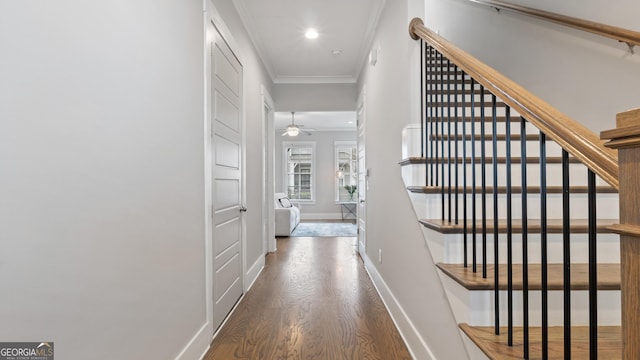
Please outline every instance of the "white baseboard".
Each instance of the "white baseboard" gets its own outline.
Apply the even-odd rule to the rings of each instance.
[[[205,323],[198,331],[195,335],[175,359],[176,360],[185,360],[202,359],[206,354],[209,349],[211,341],[212,335],[208,330],[208,325],[205,321]]]
[[[341,220],[342,218],[341,213],[307,213],[301,212],[301,219],[304,220]]]
[[[364,258],[365,268],[392,319],[409,350],[414,359],[423,359],[436,360],[436,358],[420,335],[415,327],[379,273],[371,260],[365,254]]]
[[[263,269],[265,265],[265,255],[262,253],[256,261],[248,270],[246,275],[245,290],[244,288],[245,294],[249,290],[256,280]]]

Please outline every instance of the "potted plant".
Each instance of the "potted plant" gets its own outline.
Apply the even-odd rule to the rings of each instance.
[[[349,195],[349,201],[353,201],[353,197],[357,189],[357,186],[355,185],[345,185],[344,188],[348,193]]]

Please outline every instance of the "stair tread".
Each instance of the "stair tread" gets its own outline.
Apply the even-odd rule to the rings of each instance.
[[[404,166],[407,165],[421,165],[427,163],[437,163],[439,164],[443,162],[448,163],[449,161],[449,157],[435,159],[420,157],[410,157],[400,161],[399,164]],[[562,162],[562,157],[547,156],[546,159],[547,164],[558,164]],[[527,157],[526,160],[528,164],[540,164],[540,157]],[[520,164],[522,158],[518,157],[512,157],[511,160],[512,164]],[[580,161],[577,157],[569,156],[569,163],[580,163]],[[499,157],[497,159],[498,164],[506,164],[506,157]],[[485,159],[485,164],[492,164],[493,162],[492,156]],[[481,158],[476,157],[474,162],[478,165],[481,165]],[[457,160],[459,164],[462,163],[463,158],[459,157]],[[466,158],[466,163],[470,164],[472,159],[470,158]],[[452,157],[450,163],[454,163],[456,159]]]
[[[472,122],[470,121],[481,122],[479,121],[492,122],[494,117],[490,114],[486,114],[484,118],[479,115],[472,118],[468,113],[464,118],[465,122]],[[443,119],[445,123],[449,121],[449,118],[447,116],[441,117],[434,116],[426,119],[426,123],[436,122],[440,123]],[[520,116],[512,114],[510,117],[510,121],[520,123]],[[506,122],[507,116],[496,116],[496,121],[500,123]],[[458,121],[462,121],[464,116],[459,112]],[[451,116],[451,123],[453,124],[456,119],[453,113]],[[488,125],[486,130],[489,131]]]
[[[462,218],[457,225],[453,222],[449,222],[441,219],[422,219],[418,221],[424,226],[428,228],[444,234],[462,234],[464,230]],[[588,224],[587,219],[571,219],[571,233],[587,233],[588,229]],[[613,231],[607,227],[620,221],[616,219],[597,219],[597,233],[612,233]],[[562,219],[547,219],[547,233],[562,233]],[[528,224],[527,228],[529,233],[540,233],[541,229],[541,223],[539,219],[528,219]],[[522,233],[522,223],[521,219],[513,219],[512,227],[513,233]],[[507,227],[507,223],[505,219],[499,219],[498,229],[500,233],[506,233]],[[493,233],[493,219],[486,219],[487,229],[487,233]],[[472,225],[471,220],[467,220],[467,231],[471,235]],[[478,235],[482,229],[482,222],[478,220],[476,225]]]
[[[450,136],[447,134],[441,135],[443,134],[436,135],[434,134],[429,137],[432,140],[447,140],[470,141],[473,137],[469,134],[464,135],[458,134],[457,136],[453,134]],[[485,135],[484,138],[479,134],[475,134],[474,140],[479,141],[483,140],[486,141],[492,141],[494,137],[490,134]],[[525,134],[525,140],[530,141],[537,141],[541,138],[539,134]],[[521,137],[520,134],[511,134],[511,141],[520,141]],[[506,134],[498,134],[496,138],[499,141],[506,141]],[[547,139],[547,142],[553,141],[551,139]]]
[[[440,108],[444,107],[448,109],[451,104],[451,111],[452,117],[455,110],[456,105],[455,98],[449,102],[445,103],[437,102],[425,101],[425,108]],[[468,100],[464,101],[458,100],[457,105],[460,109],[463,107],[469,108],[474,107],[478,108],[483,107],[481,101],[474,101]],[[506,103],[497,100],[496,105],[497,108],[503,108],[508,107]],[[490,102],[484,101],[484,108],[491,108],[493,104]],[[445,92],[445,96],[451,95],[452,96],[456,95],[455,91],[452,89],[451,93]],[[458,95],[463,95],[461,91]],[[459,110],[459,115],[462,115]],[[516,115],[512,115],[517,117],[520,118]]]
[[[475,274],[470,266],[465,268],[463,264],[448,264],[440,263],[436,266],[447,275],[468,290],[494,290],[494,264],[487,264],[487,278],[483,278],[480,263]],[[606,264],[602,263],[597,266],[598,290],[620,290],[620,264]],[[588,290],[589,282],[588,264],[581,263],[579,264],[571,264],[571,290]],[[548,290],[562,290],[564,285],[563,278],[563,264],[548,264]],[[529,276],[529,290],[541,290],[541,264],[529,264],[528,268]],[[513,264],[513,290],[523,290],[522,278],[523,264]],[[499,289],[507,290],[507,264],[499,264]]]
[[[460,84],[463,82],[459,79],[456,80],[452,79],[427,79],[424,84],[437,84],[435,85],[441,84],[441,83],[446,85],[449,84]],[[466,84],[471,84],[471,79],[465,77],[464,82]],[[478,84],[477,82],[474,83]],[[484,91],[488,92],[487,90]]]
[[[459,325],[460,329],[478,346],[489,359],[523,359],[523,327],[514,327],[514,346],[507,346],[507,328],[501,328],[500,335],[495,335],[493,327],[475,327],[464,323]],[[598,354],[599,358],[608,360],[621,359],[622,349],[622,331],[620,326],[599,326],[598,331]],[[589,326],[573,326],[571,330],[571,354],[573,359],[589,359]],[[549,359],[564,359],[564,354],[564,331],[563,327],[549,327]],[[540,359],[542,346],[541,335],[541,327],[531,327],[529,333],[530,359]]]
[[[442,186],[408,186],[407,190],[413,193],[434,194],[440,194],[442,191]],[[604,185],[596,187],[596,193],[619,193],[616,189],[610,186]],[[570,193],[577,194],[587,193],[589,187],[585,186],[574,186],[570,186]],[[547,185],[547,193],[557,194],[562,192],[562,186],[555,186]],[[527,186],[527,192],[533,194],[540,193],[540,186]],[[518,194],[522,192],[522,186],[513,186],[511,191],[515,194]],[[498,186],[498,193],[502,194],[506,193],[506,186]],[[493,186],[486,186],[486,193],[493,193]],[[472,186],[466,186],[466,193],[471,194],[472,190]],[[481,194],[482,188],[477,185],[475,189],[477,194]],[[465,189],[461,186],[457,188],[457,189],[461,195]],[[452,192],[456,192],[456,187],[451,187]],[[445,191],[449,191],[449,188],[445,186]]]

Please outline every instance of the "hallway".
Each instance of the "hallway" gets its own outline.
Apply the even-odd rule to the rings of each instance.
[[[277,252],[268,254],[264,270],[215,338],[204,360],[226,359],[411,359],[410,355],[364,268],[355,245],[355,238],[347,237],[317,238],[309,237],[285,238],[277,239]]]

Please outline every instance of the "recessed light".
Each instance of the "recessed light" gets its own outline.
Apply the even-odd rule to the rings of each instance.
[[[341,55],[342,53],[342,51],[338,49],[333,50],[331,51],[332,55],[337,56]]]
[[[305,37],[309,39],[316,39],[318,36],[318,32],[316,30],[312,29],[308,29],[305,34]]]

